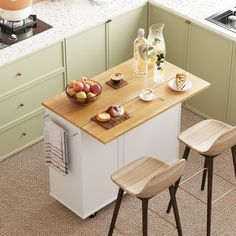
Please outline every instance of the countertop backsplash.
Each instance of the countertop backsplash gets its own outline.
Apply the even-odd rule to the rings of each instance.
[[[0,66],[13,61],[23,56],[27,55],[52,44],[61,41],[65,38],[76,34],[96,25],[103,24],[107,19],[111,19],[115,17],[145,4],[148,0],[66,0],[33,0],[34,3],[32,7],[32,14],[37,14],[38,18],[53,26],[51,29],[6,48],[0,50]],[[205,20],[205,18],[219,11],[234,5],[235,0],[204,0],[149,0],[149,2],[176,14],[182,17],[211,30],[231,39],[236,40],[236,34],[230,31]],[[102,4],[98,4],[99,1],[104,3]]]

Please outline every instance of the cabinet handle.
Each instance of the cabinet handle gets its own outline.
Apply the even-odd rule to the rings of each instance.
[[[190,24],[191,24],[191,21],[187,20],[185,20],[185,23]]]
[[[18,105],[18,108],[24,107],[24,104],[22,103]]]
[[[15,77],[17,77],[17,78],[22,76],[22,73],[18,72]]]
[[[21,136],[23,137],[27,135],[27,133],[23,132]]]
[[[109,23],[113,20],[109,19],[105,22],[108,23]]]

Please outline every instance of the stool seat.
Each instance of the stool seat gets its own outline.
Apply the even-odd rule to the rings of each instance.
[[[229,148],[231,148],[233,162],[235,175],[236,178],[236,126],[233,127],[227,124],[217,120],[212,119],[208,119],[200,122],[189,128],[183,132],[178,136],[179,140],[183,142],[186,146],[184,151],[183,158],[187,161],[189,154],[191,148],[198,153],[205,157],[205,161],[204,166],[202,177],[201,190],[203,191],[205,187],[206,178],[208,174],[207,189],[207,236],[211,236],[211,225],[212,203],[212,194],[213,172],[213,165],[214,159],[223,152]],[[176,193],[179,186],[180,178],[175,184],[174,188]],[[167,209],[167,213],[169,213],[172,205],[171,200],[170,201]]]
[[[112,236],[115,226],[116,221],[118,214],[124,191],[133,196],[139,198],[142,202],[142,214],[143,236],[147,236],[148,228],[148,203],[149,199],[153,197],[160,192],[167,188],[169,188],[170,195],[173,206],[176,223],[177,228],[179,236],[182,236],[182,232],[178,210],[175,194],[175,190],[173,185],[180,177],[183,173],[186,165],[186,160],[182,159],[175,162],[171,164],[168,164],[157,159],[152,157],[142,157],[128,164],[114,173],[113,173],[111,177],[112,181],[116,183],[119,187],[118,195],[109,231],[108,236]]]
[[[141,198],[149,198],[154,196],[174,183],[182,174],[184,170],[185,166],[185,160],[180,160],[176,163],[170,165],[152,157],[143,157],[131,163],[120,169],[111,176],[111,178],[118,186],[131,195]]]
[[[184,131],[180,134],[178,138],[189,147],[199,153],[210,156],[214,156],[218,155],[227,149],[235,145],[236,143],[236,128],[222,122],[213,119],[209,119],[200,122]]]

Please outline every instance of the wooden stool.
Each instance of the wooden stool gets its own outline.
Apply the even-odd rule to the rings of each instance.
[[[114,173],[111,177],[113,181],[119,186],[119,189],[115,207],[110,227],[108,235],[111,236],[113,232],[123,195],[124,191],[133,196],[135,196],[142,200],[142,212],[143,232],[143,236],[147,236],[147,231],[148,225],[147,221],[148,209],[148,200],[153,197],[158,193],[169,187],[169,190],[174,212],[177,228],[179,236],[181,236],[182,232],[177,205],[175,196],[175,192],[173,184],[178,180],[183,173],[186,163],[184,159],[177,161],[173,164],[169,165],[157,159],[150,157],[144,157],[132,162]]]
[[[179,135],[179,140],[183,142],[186,146],[183,156],[183,159],[187,160],[191,148],[198,153],[205,157],[205,161],[203,174],[202,179],[201,188],[202,192],[204,190],[207,173],[208,171],[208,182],[207,205],[207,236],[210,236],[211,230],[211,220],[212,198],[212,192],[213,170],[213,162],[214,158],[226,150],[226,149],[231,148],[233,160],[235,175],[236,178],[236,128],[219,121],[211,119],[209,119],[200,122],[186,130]],[[176,182],[175,187],[174,186],[176,192],[179,185],[180,179]],[[170,200],[167,210],[169,214],[172,204]]]

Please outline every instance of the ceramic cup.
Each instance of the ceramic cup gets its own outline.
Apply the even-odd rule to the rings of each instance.
[[[123,80],[124,76],[121,72],[115,71],[116,72],[112,72],[110,75],[110,78],[113,83],[119,83]]]
[[[148,88],[144,89],[142,91],[142,97],[145,99],[152,99],[153,97],[153,90]]]

